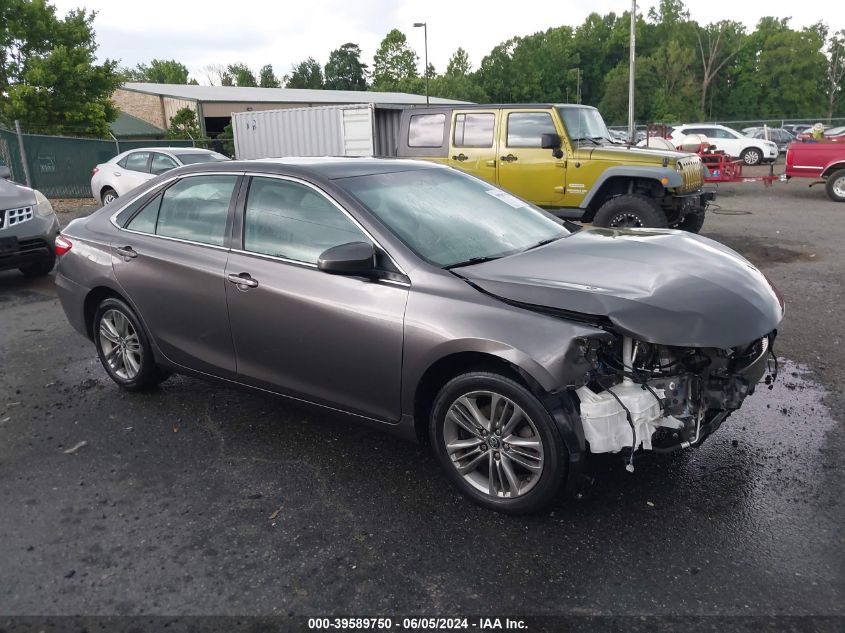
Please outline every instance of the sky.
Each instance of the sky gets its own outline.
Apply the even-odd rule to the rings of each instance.
[[[79,6],[98,11],[94,24],[99,44],[99,59],[119,59],[122,66],[132,66],[156,58],[177,60],[185,64],[200,83],[209,83],[203,68],[211,64],[243,62],[255,70],[270,62],[279,77],[289,72],[292,65],[310,56],[325,65],[330,51],[349,41],[362,47],[362,60],[371,66],[374,53],[385,34],[394,27],[403,31],[419,56],[422,72],[424,51],[423,28],[413,28],[414,22],[427,22],[429,60],[439,72],[444,71],[450,55],[460,46],[467,50],[474,69],[494,46],[516,35],[526,35],[560,25],[578,26],[590,12],[622,14],[632,3],[620,0],[478,0],[256,0],[220,2],[211,0],[52,0],[60,15]],[[845,4],[840,0],[708,0],[686,3],[692,18],[703,24],[724,19],[739,20],[752,29],[761,16],[791,17],[792,27],[804,27],[823,19],[834,30],[845,28]],[[638,9],[644,15],[659,0],[639,0]]]

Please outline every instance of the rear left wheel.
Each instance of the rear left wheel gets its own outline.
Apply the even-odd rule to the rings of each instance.
[[[118,198],[118,195],[114,189],[107,187],[102,191],[102,195],[103,207],[109,204]]]
[[[826,190],[829,196],[833,201],[840,202],[845,202],[845,169],[841,169],[831,174],[828,178],[826,184]]]
[[[435,400],[430,425],[430,436],[434,450],[449,479],[463,494],[484,507],[509,514],[521,514],[539,511],[548,505],[561,488],[567,473],[567,456],[562,439],[550,415],[536,397],[522,385],[504,376],[486,372],[472,372],[456,377],[443,387]]]
[[[116,298],[107,298],[99,305],[94,317],[93,327],[94,339],[100,361],[111,378],[121,387],[130,391],[141,391],[153,387],[166,377],[156,365],[148,339],[144,330],[132,309],[124,302]]]

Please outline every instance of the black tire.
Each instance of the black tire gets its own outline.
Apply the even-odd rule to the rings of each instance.
[[[626,194],[612,198],[603,204],[593,219],[593,225],[602,227],[615,228],[668,228],[668,221],[666,215],[657,200],[640,194]]]
[[[827,178],[826,185],[826,191],[831,200],[838,202],[845,202],[845,169],[841,169],[834,172]]]
[[[675,227],[681,230],[693,233],[699,233],[699,232],[703,226],[705,218],[705,212],[704,209],[688,213],[680,223]]]
[[[105,187],[101,193],[101,197],[103,202],[103,206],[109,204],[115,200],[119,197],[116,191],[109,187]],[[112,199],[107,201],[107,197],[112,197]]]
[[[129,391],[143,391],[154,387],[167,377],[166,373],[161,371],[156,364],[147,335],[139,320],[132,309],[122,300],[115,298],[107,298],[99,304],[94,316],[92,331],[95,344],[99,358],[105,370],[116,384]],[[131,326],[131,330],[137,339],[140,356],[137,372],[130,376],[121,376],[119,368],[115,368],[106,357],[107,352],[104,348],[103,338],[100,334],[104,316],[114,312],[122,314]]]
[[[54,269],[56,258],[52,251],[47,258],[41,261],[22,267],[19,269],[22,274],[27,277],[39,277],[48,275]]]
[[[742,152],[740,157],[745,164],[751,166],[755,166],[760,164],[763,160],[763,154],[762,150],[755,148],[748,148]]]
[[[499,374],[479,371],[466,373],[454,378],[441,388],[435,400],[429,424],[429,435],[434,451],[450,482],[463,494],[474,502],[489,509],[508,514],[524,514],[537,512],[548,506],[561,489],[566,479],[568,468],[568,454],[560,434],[551,416],[538,399],[526,388],[513,380]],[[529,490],[511,497],[488,494],[475,487],[458,470],[446,447],[446,415],[459,398],[472,394],[487,391],[492,392],[507,399],[521,408],[541,441],[542,469],[539,475],[533,475],[526,470],[522,473]],[[502,435],[496,440],[499,450],[494,451],[491,432],[488,438],[490,453],[495,453],[497,466],[499,461],[499,455],[512,454],[514,448],[507,445]],[[516,462],[508,461],[512,473]]]

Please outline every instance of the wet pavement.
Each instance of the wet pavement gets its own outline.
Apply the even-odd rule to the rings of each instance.
[[[110,382],[96,360],[93,346],[67,325],[49,280],[31,281],[9,272],[0,276],[0,614],[426,614],[715,615],[844,615],[842,419],[838,377],[843,360],[834,338],[838,308],[829,305],[801,306],[830,271],[842,270],[824,245],[752,236],[726,216],[712,222],[712,229],[740,248],[755,241],[795,252],[816,251],[817,257],[757,259],[796,308],[780,335],[781,377],[770,391],[763,386],[701,448],[667,456],[643,456],[631,475],[617,456],[600,456],[589,464],[596,483],[583,500],[561,500],[550,513],[528,518],[503,517],[475,507],[453,492],[426,449],[356,425],[354,420],[259,395],[227,389],[190,378],[173,377],[151,394],[127,394]]]

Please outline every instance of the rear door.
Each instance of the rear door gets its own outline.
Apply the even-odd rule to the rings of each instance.
[[[497,169],[496,140],[498,109],[454,111],[452,119],[452,130],[450,136],[449,165],[479,177],[494,184],[496,183]]]
[[[564,131],[558,128],[555,119],[548,110],[540,109],[502,109],[502,123],[499,127],[498,162],[497,169],[499,185],[519,196],[536,204],[548,206],[558,206],[562,204],[566,179],[566,161],[553,158],[551,149],[541,149],[541,136],[545,133],[555,133],[563,137]]]
[[[228,239],[234,196],[240,177],[237,173],[188,176],[174,182],[131,215],[122,231],[112,242],[112,261],[116,278],[137,310],[148,331],[164,354],[173,361],[187,368],[228,377],[235,376],[235,359],[226,304],[224,273],[229,252]]]
[[[242,245],[234,249],[228,262],[226,290],[240,382],[380,419],[397,420],[400,415],[400,390],[404,313],[409,291],[409,283],[328,274],[317,269],[318,256],[329,247],[356,241],[372,241],[356,222],[332,200],[312,185],[290,178],[253,176],[244,206]]]
[[[112,173],[113,177],[110,186],[113,186],[119,196],[122,196],[141,184],[149,180],[154,177],[150,173],[150,162],[152,152],[146,151],[131,152],[118,163]]]

